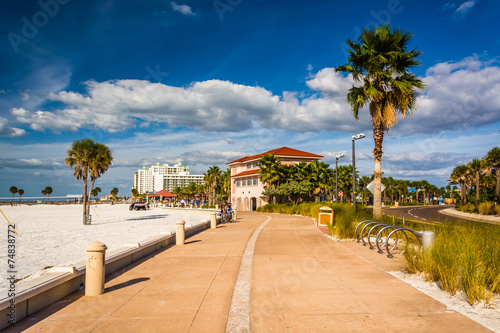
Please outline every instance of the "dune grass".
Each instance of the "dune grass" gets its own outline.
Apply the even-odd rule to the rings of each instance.
[[[462,290],[471,304],[481,300],[490,303],[494,294],[500,294],[500,226],[480,223],[451,223],[447,222],[443,225],[424,225],[406,222],[405,227],[419,231],[423,229],[435,232],[436,239],[435,246],[430,250],[424,252],[409,243],[403,256],[406,260],[405,270],[410,273],[422,273],[426,280],[436,282],[444,290],[453,295]],[[356,213],[349,204],[319,203],[303,203],[297,205],[285,204],[275,205],[269,204],[260,208],[259,211],[264,212],[288,214],[297,214],[317,218],[320,206],[328,206],[334,210],[334,224],[329,226],[330,233],[342,239],[353,238],[356,225],[362,220],[374,220],[371,212],[359,206]],[[387,216],[377,221],[384,223],[402,226],[402,221],[398,219],[393,220]]]

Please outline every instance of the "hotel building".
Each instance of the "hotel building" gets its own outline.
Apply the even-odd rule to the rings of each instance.
[[[193,182],[199,185],[204,183],[204,175],[191,175],[189,171],[189,167],[179,163],[172,166],[165,164],[160,165],[160,164],[153,165],[149,168],[143,168],[138,170],[134,175],[134,184],[133,188],[137,189],[139,193],[154,193],[163,190],[171,192],[175,187],[180,187],[182,188],[187,186]]]
[[[296,164],[303,162],[309,163],[315,160],[323,159],[323,156],[302,151],[286,147],[282,147],[256,155],[241,158],[226,164],[231,167],[231,202],[233,207],[240,211],[254,211],[259,207],[268,203],[268,198],[261,193],[263,193],[265,184],[261,182],[259,171],[260,169],[259,162],[262,157],[267,154],[274,155],[285,165]]]

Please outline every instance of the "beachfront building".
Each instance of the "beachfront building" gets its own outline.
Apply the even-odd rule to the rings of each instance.
[[[189,171],[189,167],[180,163],[170,166],[167,164],[159,164],[159,163],[148,168],[139,169],[134,175],[134,186],[140,194],[158,192],[162,190],[171,191],[176,187],[180,187],[182,188],[187,186],[193,182],[199,185],[204,183],[204,175],[191,175]]]
[[[240,211],[254,211],[259,207],[267,204],[268,198],[261,193],[263,193],[265,184],[261,182],[259,171],[260,169],[259,162],[262,157],[267,154],[275,155],[282,163],[288,165],[303,162],[309,163],[315,160],[323,159],[323,156],[294,149],[286,147],[282,147],[277,149],[272,150],[259,154],[238,159],[226,164],[231,168],[231,202],[233,207]]]

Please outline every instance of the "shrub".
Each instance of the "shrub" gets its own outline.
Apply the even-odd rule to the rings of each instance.
[[[484,203],[480,203],[478,207],[478,211],[480,214],[489,215],[494,215],[496,214],[495,207],[495,203],[493,202],[482,202]]]

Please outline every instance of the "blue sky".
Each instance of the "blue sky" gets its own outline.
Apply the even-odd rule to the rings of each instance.
[[[414,70],[428,86],[413,117],[402,119],[384,138],[382,166],[386,176],[417,180],[425,179],[439,186],[444,186],[453,167],[484,155],[500,142],[500,36],[498,32],[499,3],[493,0],[429,1],[392,0],[386,1],[286,1],[217,0],[213,1],[121,1],[29,0],[16,2],[3,1],[0,13],[0,148],[0,197],[10,197],[9,186],[23,187],[26,196],[39,196],[42,189],[51,185],[55,196],[81,192],[82,182],[74,179],[71,169],[64,165],[65,154],[73,141],[87,137],[110,146],[115,158],[114,166],[96,183],[106,195],[115,186],[121,196],[130,193],[134,173],[138,168],[156,163],[183,163],[189,165],[192,173],[203,174],[212,164],[225,168],[225,162],[247,155],[286,146],[324,155],[326,162],[334,165],[336,155],[343,152],[347,155],[340,164],[351,163],[351,135],[366,132],[367,138],[356,142],[356,164],[361,175],[371,175],[373,171],[371,125],[366,109],[355,122],[344,97],[352,79],[334,72],[333,68],[346,62],[345,39],[356,38],[364,27],[384,23],[413,32],[412,47],[420,48],[422,65]]]

